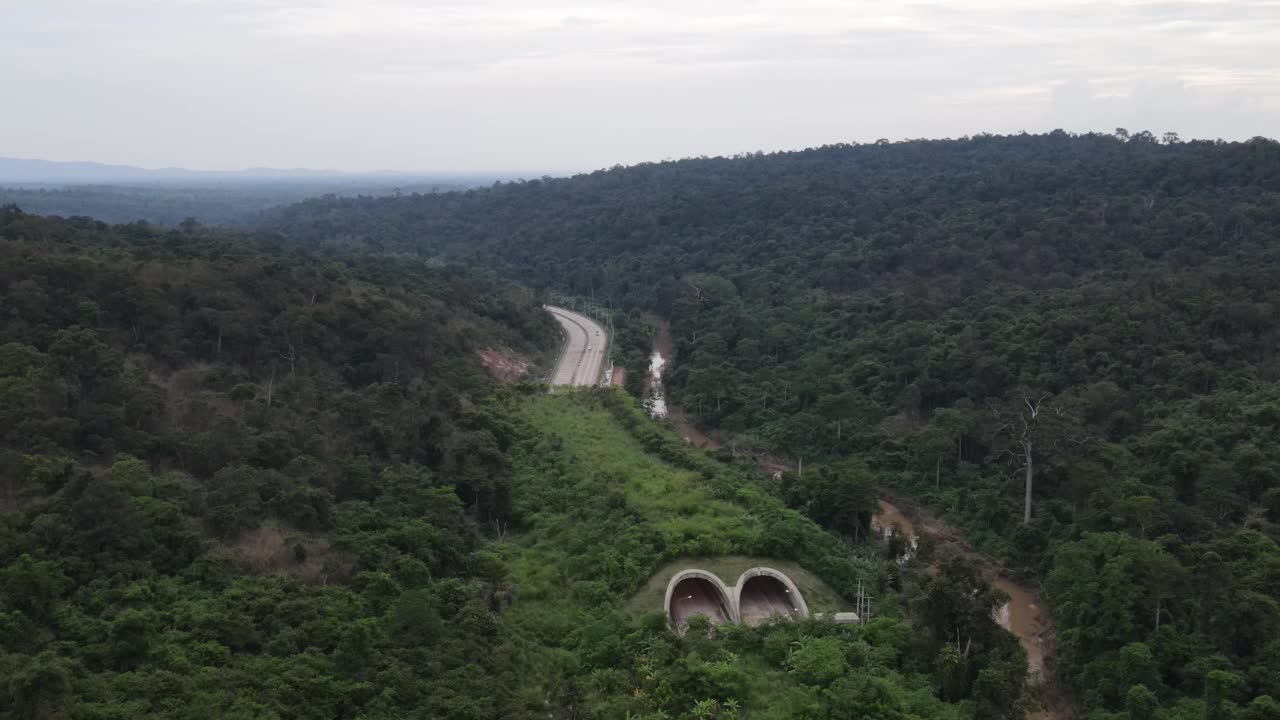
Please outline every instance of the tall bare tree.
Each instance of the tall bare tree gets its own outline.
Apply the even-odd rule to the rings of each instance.
[[[1014,472],[1022,472],[1024,476],[1024,526],[1031,523],[1035,474],[1038,468],[1057,459],[1066,446],[1084,444],[1085,434],[1065,401],[1054,401],[1047,395],[1020,392],[1005,400],[987,400],[996,424],[993,437],[997,454],[1020,464]],[[1002,438],[1005,442],[1002,448],[999,442]]]

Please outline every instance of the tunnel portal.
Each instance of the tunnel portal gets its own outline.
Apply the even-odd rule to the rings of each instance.
[[[712,576],[710,578],[696,571],[687,571],[675,577],[668,589],[667,610],[673,627],[680,631],[687,626],[688,619],[696,615],[705,615],[713,625],[733,621],[734,617],[730,597],[725,587]]]
[[[739,600],[740,622],[754,627],[776,616],[786,619],[802,617],[799,606],[798,593],[794,594],[782,581],[771,575],[757,575],[746,580],[741,586]]]
[[[691,568],[675,574],[668,583],[664,607],[675,632],[683,632],[687,626],[688,619],[699,614],[707,617],[712,624],[739,623],[757,626],[775,617],[786,620],[808,618],[809,611],[799,589],[787,575],[775,569],[767,567],[752,567],[741,574],[735,586],[729,587],[716,575],[706,570]]]

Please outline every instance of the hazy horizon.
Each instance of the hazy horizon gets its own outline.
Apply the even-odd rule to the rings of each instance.
[[[30,174],[37,178],[46,176],[74,178],[77,173],[88,172],[90,176],[115,177],[148,181],[147,175],[154,175],[156,181],[209,180],[251,178],[258,176],[271,181],[283,180],[300,182],[346,180],[355,181],[378,179],[387,181],[449,178],[500,178],[513,177],[518,173],[475,171],[364,169],[338,169],[319,167],[273,167],[260,165],[222,169],[196,168],[172,165],[158,166],[147,166],[124,163],[102,163],[91,159],[71,160],[56,160],[7,156],[0,153],[0,182],[9,181],[14,174],[20,179]]]
[[[835,140],[827,143],[791,148],[758,148],[733,152],[638,160],[599,166],[548,171],[535,168],[511,170],[495,169],[491,170],[477,169],[456,170],[447,168],[433,169],[412,168],[406,169],[374,168],[281,167],[264,165],[218,168],[206,168],[174,165],[148,166],[126,163],[104,163],[91,159],[69,160],[54,160],[46,158],[23,158],[0,155],[0,161],[43,162],[65,165],[94,165],[106,168],[121,168],[159,173],[168,172],[236,176],[247,176],[260,171],[281,174],[268,177],[304,182],[314,179],[318,181],[348,178],[353,180],[382,178],[389,181],[397,178],[414,179],[467,178],[500,179],[532,179],[542,177],[566,177],[619,167],[625,167],[652,162],[664,162],[703,157],[732,157],[759,152],[767,154],[801,152],[839,144],[870,144],[870,141]],[[1258,137],[1280,141],[1278,134],[1256,134],[1231,138],[1190,136],[1178,133],[1181,142],[1200,140],[1242,142]],[[891,142],[910,142],[920,140],[959,141],[982,133],[968,135],[887,139]],[[1022,133],[1041,135],[1065,129],[1055,128],[1046,130],[1026,131],[997,134],[1003,137]],[[1099,129],[1070,131],[1077,134],[1100,133],[1110,135],[1112,131]],[[1150,128],[1124,128],[1133,134]],[[1154,133],[1158,141],[1163,133]],[[285,173],[299,173],[293,177]],[[0,182],[6,179],[0,173]],[[178,180],[164,179],[169,183]]]
[[[637,162],[756,151],[793,150],[833,143],[994,133],[1135,130],[1234,140],[1276,133],[1280,119],[1280,6],[1274,2],[1132,2],[1108,5],[1058,0],[1029,7],[1000,0],[895,5],[819,0],[552,3],[499,0],[467,2],[235,0],[165,3],[152,0],[56,0],[30,5],[0,0],[0,70],[11,110],[0,116],[0,156],[215,171],[265,167],[357,172],[563,174]]]

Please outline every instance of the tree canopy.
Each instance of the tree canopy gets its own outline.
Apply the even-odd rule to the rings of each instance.
[[[777,455],[821,463],[859,459],[881,484],[895,484],[930,503],[1029,578],[1043,580],[1063,638],[1063,671],[1090,711],[1141,717],[1243,717],[1274,702],[1277,695],[1276,563],[1280,557],[1280,364],[1275,349],[1280,338],[1280,143],[1263,138],[1231,143],[1160,138],[1145,132],[1077,135],[1057,133],[831,146],[804,151],[654,163],[439,196],[309,201],[268,213],[261,229],[278,238],[463,259],[543,287],[606,301],[634,328],[649,314],[669,321],[677,352],[669,376],[671,399],[701,426],[752,439]],[[830,525],[822,485],[791,497]],[[1053,411],[1020,428],[1015,411],[1040,404]],[[1115,594],[1086,611],[1079,599],[1104,587]],[[643,334],[632,334],[627,356],[639,363]]]

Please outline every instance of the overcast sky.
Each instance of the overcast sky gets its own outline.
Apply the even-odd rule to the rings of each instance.
[[[841,2],[833,0],[624,0],[616,2],[517,0],[326,0],[0,0],[0,155],[210,169],[256,166],[443,171],[523,171],[556,173],[668,158],[806,147],[835,142],[1051,130],[1173,129],[1186,137],[1280,136],[1280,2],[1111,2],[964,0],[931,3]]]

